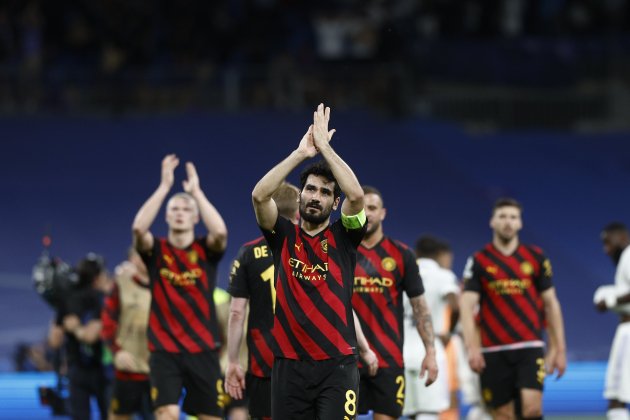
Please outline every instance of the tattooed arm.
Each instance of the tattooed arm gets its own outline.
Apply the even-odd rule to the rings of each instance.
[[[427,306],[424,296],[420,295],[409,299],[413,310],[413,315],[418,332],[423,342],[426,352],[426,354],[421,366],[420,377],[424,377],[426,371],[428,374],[425,384],[428,386],[434,382],[437,378],[438,372],[435,349],[435,337],[432,323],[432,319]]]

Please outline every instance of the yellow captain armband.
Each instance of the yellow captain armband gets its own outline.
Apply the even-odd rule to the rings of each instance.
[[[350,216],[341,213],[341,220],[344,227],[348,229],[358,229],[364,226],[366,222],[366,216],[365,209],[362,209],[358,214]]]

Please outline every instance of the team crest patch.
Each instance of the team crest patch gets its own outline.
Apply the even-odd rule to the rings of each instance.
[[[327,239],[324,239],[321,243],[321,248],[324,253],[327,253],[328,249],[328,244]]]
[[[381,265],[384,270],[391,272],[395,270],[397,266],[396,262],[393,258],[389,257],[387,257],[382,260]]]
[[[492,400],[493,395],[491,390],[487,388],[486,387],[483,391],[483,398],[485,402],[491,402]]]
[[[526,261],[522,263],[521,263],[520,267],[522,272],[526,275],[530,275],[533,274],[534,270],[532,264]]]
[[[196,264],[198,260],[199,257],[196,251],[193,250],[188,253],[188,259],[191,264]]]

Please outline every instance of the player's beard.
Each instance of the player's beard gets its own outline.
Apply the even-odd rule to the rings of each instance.
[[[369,220],[368,223],[368,227],[364,238],[368,238],[370,237],[377,232],[380,226],[380,222],[375,222],[370,224]]]
[[[516,237],[517,233],[518,232],[514,231],[514,230],[506,234],[498,231],[497,236],[501,243],[507,244],[513,240]]]
[[[310,223],[317,225],[321,224],[326,221],[329,217],[332,211],[332,207],[325,209],[321,205],[317,204],[313,204],[310,206],[315,206],[320,210],[320,214],[311,214],[307,212],[308,208],[305,203],[301,202],[299,209],[300,215],[302,219]]]

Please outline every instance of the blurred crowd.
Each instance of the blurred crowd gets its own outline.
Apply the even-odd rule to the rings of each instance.
[[[197,89],[230,89],[230,81],[237,80],[239,89],[252,90],[246,102],[276,105],[312,102],[305,91],[309,72],[340,72],[339,83],[357,80],[365,86],[373,85],[385,71],[387,78],[399,72],[394,64],[412,62],[420,66],[438,56],[442,48],[427,49],[427,44],[444,41],[501,40],[528,37],[608,37],[627,33],[630,27],[630,2],[623,0],[329,0],[314,2],[299,2],[284,0],[149,1],[145,0],[1,0],[0,5],[0,83],[6,88],[0,96],[0,108],[17,101],[22,107],[72,106],[73,98],[82,92],[68,92],[68,82],[97,96],[110,90],[113,81],[116,88],[159,85],[163,90],[193,82]],[[267,80],[265,90],[240,84],[242,78]],[[209,93],[188,92],[179,100],[188,101],[196,95],[213,96]],[[324,67],[342,62],[353,67],[349,70]],[[54,95],[55,87],[62,85],[65,92]],[[45,93],[36,88],[41,82],[48,88]],[[144,102],[156,102],[156,97],[144,98]],[[356,78],[357,71],[371,75]],[[265,92],[273,92],[271,99]]]

